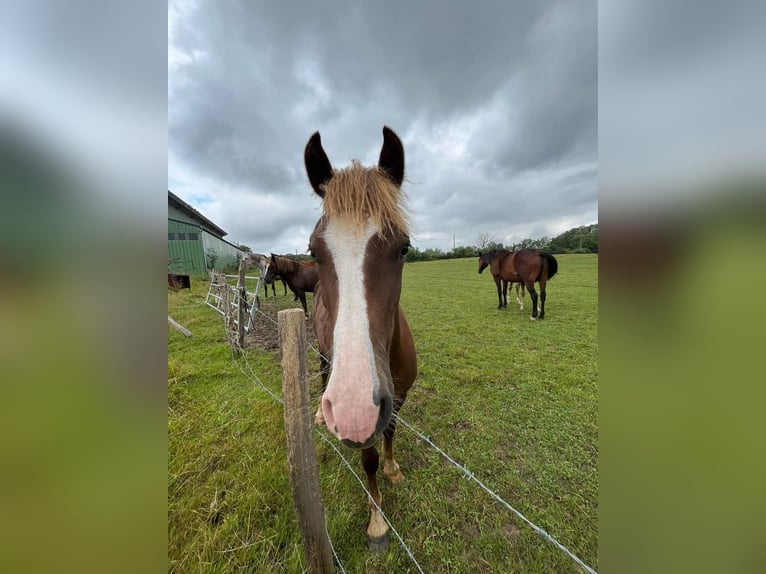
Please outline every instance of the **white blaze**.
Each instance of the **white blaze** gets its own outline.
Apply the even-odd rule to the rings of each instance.
[[[338,299],[337,314],[333,335],[332,370],[322,402],[323,410],[328,427],[332,430],[337,429],[338,438],[363,442],[374,433],[380,406],[373,403],[373,394],[378,391],[380,384],[375,365],[375,359],[371,340],[364,283],[364,259],[369,240],[380,230],[370,221],[364,227],[352,226],[343,221],[329,221],[324,233],[324,239],[332,256],[338,283]]]

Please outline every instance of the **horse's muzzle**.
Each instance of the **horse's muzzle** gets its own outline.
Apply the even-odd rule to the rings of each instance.
[[[379,414],[373,434],[366,441],[359,442],[348,439],[340,439],[341,444],[351,449],[364,449],[374,445],[379,441],[383,432],[388,426],[391,420],[393,409],[393,401],[390,395],[386,394],[380,398]],[[333,429],[334,433],[337,437],[337,429]]]
[[[348,448],[357,450],[361,449],[365,449],[375,445],[380,439],[382,433],[376,433],[363,443],[359,443],[348,439],[343,439],[340,441],[342,445]]]

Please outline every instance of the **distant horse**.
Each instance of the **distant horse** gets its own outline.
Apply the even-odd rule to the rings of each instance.
[[[482,273],[485,268],[489,266],[497,288],[499,302],[498,309],[505,307],[501,292],[501,281],[514,282],[523,282],[527,289],[532,300],[532,319],[537,319],[539,309],[539,318],[543,319],[545,314],[546,282],[556,274],[558,266],[557,261],[551,254],[535,249],[524,249],[517,251],[512,251],[501,249],[479,254],[479,264],[478,273]],[[537,281],[540,286],[540,305],[538,308],[538,296],[533,285]]]
[[[246,257],[247,261],[256,265],[260,271],[262,277],[266,285],[264,289],[265,297],[268,298],[268,286],[271,284],[273,296],[276,297],[275,286],[276,280],[282,281],[285,296],[287,292],[287,286],[285,282],[281,277],[277,276],[269,284],[265,280],[265,276],[269,262],[269,257],[263,254],[255,253],[249,253]]]
[[[384,126],[382,147],[377,167],[365,167],[355,160],[346,169],[334,170],[322,147],[319,132],[313,135],[306,146],[304,157],[309,180],[314,190],[323,200],[323,212],[310,238],[309,248],[317,263],[320,279],[314,298],[314,327],[321,354],[323,393],[317,423],[326,422],[328,428],[346,447],[359,449],[373,501],[380,507],[382,501],[376,478],[380,456],[375,445],[383,435],[384,463],[383,472],[394,484],[404,479],[392,450],[396,421],[395,417],[416,377],[417,369],[414,341],[405,316],[399,304],[405,255],[410,245],[407,216],[402,207],[401,185],[404,177],[404,151],[401,141],[393,131]],[[371,504],[371,515],[367,530],[369,549],[377,552],[387,546],[389,528],[379,511]]]
[[[302,263],[289,258],[276,255],[272,253],[269,259],[269,263],[264,281],[268,284],[273,282],[277,276],[281,277],[287,284],[291,290],[298,298],[303,306],[304,312],[308,318],[308,312],[305,294],[307,292],[314,292],[316,284],[319,279],[319,275],[317,271],[316,263],[312,262]]]

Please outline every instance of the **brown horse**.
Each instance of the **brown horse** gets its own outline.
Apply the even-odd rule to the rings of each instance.
[[[308,318],[308,312],[305,293],[314,291],[319,278],[315,262],[308,262],[304,263],[293,260],[289,258],[276,255],[272,253],[270,257],[264,282],[268,284],[273,282],[277,276],[281,277],[300,301]]]
[[[284,280],[277,276],[269,284],[265,280],[265,274],[267,270],[269,261],[269,257],[265,255],[257,253],[248,253],[246,256],[246,260],[249,265],[251,263],[256,265],[261,273],[261,277],[264,278],[264,289],[265,297],[268,298],[268,287],[271,286],[273,295],[276,298],[276,292],[275,287],[276,281],[282,281],[285,296],[287,291],[287,286]]]
[[[363,167],[357,160],[343,170],[334,170],[323,149],[318,131],[311,137],[305,149],[305,162],[309,180],[314,190],[323,200],[323,212],[310,238],[309,248],[318,265],[320,280],[315,293],[314,326],[322,358],[323,393],[317,422],[325,421],[329,430],[347,447],[359,449],[373,500],[378,507],[382,504],[376,476],[379,465],[378,440],[383,436],[384,460],[383,473],[395,484],[404,478],[393,455],[392,446],[396,423],[394,415],[399,411],[417,374],[414,341],[405,316],[399,304],[404,258],[410,246],[407,216],[403,210],[401,186],[404,175],[404,151],[401,141],[393,131],[383,127],[384,140],[377,167]],[[379,551],[386,547],[389,528],[379,511],[371,504],[371,516],[367,530],[369,549]]]
[[[532,300],[532,319],[537,319],[539,309],[539,318],[543,319],[545,314],[546,288],[546,282],[556,274],[558,266],[557,261],[551,254],[537,249],[524,249],[517,251],[512,251],[501,249],[479,254],[479,264],[478,273],[482,273],[485,268],[489,266],[497,288],[499,302],[498,309],[505,307],[501,292],[501,281],[514,282],[523,282],[527,289]],[[535,281],[539,283],[540,289],[540,305],[538,308],[538,296],[534,286]]]

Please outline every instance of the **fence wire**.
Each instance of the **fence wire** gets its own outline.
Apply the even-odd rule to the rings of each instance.
[[[282,398],[271,391],[260,379],[255,373],[247,361],[246,353],[242,350],[241,354],[250,372],[253,379],[269,396],[281,404],[285,404]],[[325,529],[330,546],[336,563],[343,574],[347,573],[333,545],[326,522],[325,523]],[[232,357],[235,364],[240,371],[244,375],[246,379],[249,378],[248,374],[237,361],[233,349],[232,351]]]
[[[364,484],[362,480],[345,457],[332,441],[325,436],[319,429],[315,427],[316,432],[326,443],[332,447],[347,467],[357,480],[367,495],[373,506],[377,509],[400,543],[421,574],[425,574],[409,548],[380,507],[374,500],[371,494]]]
[[[395,416],[398,422],[402,424],[422,440],[432,447],[443,457],[460,470],[462,471],[466,478],[473,481],[480,486],[483,490],[524,522],[535,532],[567,554],[580,566],[586,570],[589,574],[597,574],[594,570],[546,531],[535,524],[489,488],[470,471],[467,468],[456,461],[424,435],[418,431],[397,414]]]
[[[597,574],[597,572],[545,530],[534,523],[488,487],[469,470],[458,462],[435,444],[425,435],[416,429],[396,413],[396,420],[403,425],[411,432],[435,450],[446,460],[461,471],[467,479],[472,480],[489,495],[530,527],[534,532],[569,556],[574,562],[590,574]],[[401,537],[380,508],[374,501],[361,479],[338,449],[319,429],[315,428],[320,437],[335,450],[363,488],[374,505],[396,536],[403,548],[422,574],[423,571]],[[263,390],[279,402],[283,403],[282,399],[271,392],[260,380],[247,362],[246,353],[241,349],[241,353],[253,377]],[[330,364],[332,363],[310,343],[308,345],[311,350]],[[278,325],[277,321],[259,309],[255,310],[276,325]],[[240,369],[246,377],[248,374]]]

